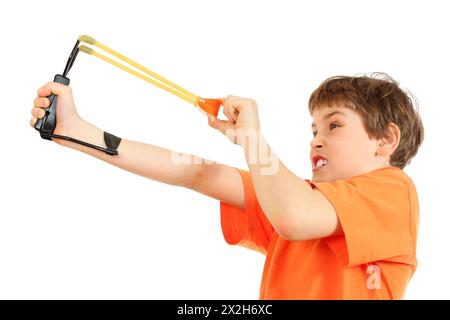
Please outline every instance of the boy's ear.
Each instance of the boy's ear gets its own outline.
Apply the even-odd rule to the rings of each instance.
[[[401,138],[401,134],[400,130],[396,124],[392,123],[390,123],[384,136],[384,137],[378,140],[376,155],[381,156],[389,156],[393,154],[398,146]]]

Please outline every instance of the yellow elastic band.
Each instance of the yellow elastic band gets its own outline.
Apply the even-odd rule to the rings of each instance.
[[[196,99],[190,96],[187,96],[179,92],[168,86],[146,76],[136,71],[121,64],[116,61],[109,58],[84,45],[79,46],[79,50],[85,53],[90,54],[99,58],[121,69],[142,79],[152,84],[173,94],[181,98],[186,101],[195,105]]]
[[[109,58],[96,52],[92,49],[83,45],[80,46],[80,51],[93,55],[142,79],[183,99],[186,101],[195,105],[198,100],[198,96],[190,92],[170,81],[141,65],[126,57],[114,50],[100,43],[94,39],[88,36],[80,36],[79,40],[98,47],[116,57],[124,61],[145,73],[159,80],[160,82],[154,80]]]

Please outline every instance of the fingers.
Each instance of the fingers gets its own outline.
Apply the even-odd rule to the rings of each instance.
[[[252,99],[229,95],[228,97],[222,100],[220,99],[222,102],[224,112],[225,114],[225,110],[232,118],[235,118],[244,107],[253,106],[257,106],[256,101]]]
[[[31,111],[31,115],[34,117],[30,119],[29,125],[33,128],[38,120],[44,118],[46,112],[42,109],[50,107],[50,101],[47,97],[53,94],[60,95],[66,91],[71,89],[67,86],[63,85],[59,83],[52,82],[48,82],[48,83],[41,87],[37,92],[38,96],[34,99],[33,104],[34,106]]]
[[[69,90],[71,90],[69,86],[66,86],[60,83],[53,82],[49,82],[43,86],[39,89],[37,93],[39,97],[47,97],[51,95],[51,94],[60,95]]]
[[[239,139],[236,133],[236,129],[235,124],[232,120],[225,121],[220,119],[218,119],[214,116],[210,114],[208,114],[208,122],[210,126],[218,130],[228,138],[232,143],[237,144],[239,143]]]
[[[236,123],[238,118],[239,113],[242,107],[247,105],[254,104],[254,100],[240,97],[236,96],[230,95],[225,98],[217,98],[222,102],[223,108],[223,112],[225,116],[229,119],[231,123]]]
[[[241,99],[238,97],[229,95],[227,98],[219,98],[220,101],[222,101],[223,108],[223,112],[226,117],[230,120],[232,120],[236,124],[238,112],[232,102],[236,100],[236,98]]]
[[[218,130],[224,134],[225,136],[226,134],[226,130],[230,128],[234,128],[233,121],[231,120],[226,121],[224,120],[219,119],[214,116],[210,114],[207,114],[208,118],[208,124],[213,128]]]
[[[221,101],[222,105],[223,106],[222,111],[227,118],[234,121],[235,124],[237,117],[235,113],[230,111],[229,105],[228,103],[226,108],[226,104],[225,104],[231,96],[229,96],[225,98],[218,98],[217,100]]]
[[[31,114],[32,116],[39,119],[44,117],[46,113],[42,108],[40,108],[34,107],[33,109],[32,107]]]
[[[230,102],[240,97],[229,95],[227,97],[219,98],[217,99],[219,100],[223,103],[222,104],[224,107],[225,109],[225,106],[230,104]]]
[[[48,108],[50,103],[49,99],[41,97],[36,97],[33,102],[34,106],[31,110],[31,115],[34,117],[30,120],[30,124],[33,128],[34,126],[33,122],[36,123],[38,118],[39,119],[40,119],[44,117],[46,113],[43,109],[44,108]]]
[[[228,107],[223,109],[223,112],[228,119],[231,120],[235,123],[236,123],[237,119],[237,114],[235,109]]]
[[[48,98],[44,97],[38,97],[33,100],[34,107],[43,108],[48,108],[50,104],[50,102]]]
[[[34,128],[35,124],[36,124],[37,120],[36,118],[32,118],[30,121],[30,126]]]

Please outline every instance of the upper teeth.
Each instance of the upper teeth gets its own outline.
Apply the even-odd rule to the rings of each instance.
[[[317,162],[316,167],[320,167],[324,166],[329,162],[325,159],[319,159]]]

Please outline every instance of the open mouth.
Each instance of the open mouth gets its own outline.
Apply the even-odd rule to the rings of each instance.
[[[317,156],[313,158],[313,164],[314,162],[313,170],[318,170],[328,165],[328,160],[321,156]]]

